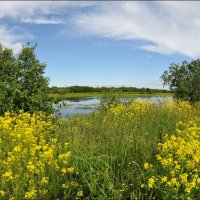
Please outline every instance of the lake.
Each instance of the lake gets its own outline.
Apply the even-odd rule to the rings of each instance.
[[[80,114],[89,114],[97,110],[100,105],[101,97],[86,97],[82,98],[73,98],[62,101],[56,104],[53,104],[53,108],[55,109],[55,114],[61,117],[72,117],[73,115]],[[136,98],[120,98],[120,101],[125,102],[130,102],[138,100],[152,102],[159,103],[167,100],[168,101],[172,101],[173,97],[164,97],[166,98],[160,97],[138,97]]]

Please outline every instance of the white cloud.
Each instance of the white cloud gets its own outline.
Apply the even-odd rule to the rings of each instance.
[[[0,25],[0,40],[2,44],[3,45],[9,48],[12,48],[14,53],[16,54],[20,50],[22,46],[21,42],[24,41],[25,37],[27,39],[29,38],[30,40],[33,36],[28,33],[24,33],[19,35],[20,34],[16,34],[17,30],[18,32],[17,28],[11,28],[13,29],[6,27],[8,26]]]
[[[66,12],[70,9],[75,8],[79,9],[80,8],[91,6],[93,5],[93,2],[83,2],[63,1],[1,1],[0,10],[0,18],[10,17],[11,18],[20,20],[21,18],[30,17],[41,17],[47,15],[61,15]]]
[[[200,39],[199,35],[200,29],[200,2],[162,1],[141,1],[125,1],[111,2],[70,1],[31,1],[27,2],[21,1],[1,1],[0,10],[0,19],[12,19],[22,23],[45,24],[68,24],[71,26],[67,26],[67,31],[62,31],[66,34],[72,33],[83,36],[85,35],[89,36],[94,35],[99,37],[117,40],[126,40],[134,44],[134,41],[142,41],[141,45],[137,45],[134,47],[150,51],[165,54],[180,53],[194,58],[200,56]],[[15,38],[9,30],[8,25],[5,31],[9,32],[7,41],[10,41],[10,44],[14,44],[20,41],[20,39],[12,39]],[[0,41],[2,41],[1,36],[0,37]]]
[[[154,45],[140,45],[142,46],[138,46],[138,48],[153,52],[155,52],[165,54],[170,54],[174,53],[174,51],[169,49],[167,48],[169,47]]]
[[[19,27],[23,27],[23,23],[42,24],[62,24],[66,22],[64,15],[68,10],[75,7],[78,8],[87,7],[93,4],[89,2],[79,2],[77,5],[77,2],[71,2],[41,1],[1,1],[0,4],[0,43],[8,47],[13,49],[16,54],[21,47],[21,43],[28,39],[30,40],[32,37],[28,32],[28,30],[21,30]],[[20,30],[18,31],[10,25],[10,26],[5,22],[10,20],[11,18],[14,22],[21,22],[21,25],[18,23],[18,27]]]
[[[38,24],[65,24],[65,21],[63,19],[59,18],[51,17],[52,18],[38,17],[34,18],[28,17],[24,18],[23,19],[22,17],[21,22],[25,23]]]
[[[83,34],[93,34],[102,37],[111,38],[119,40],[127,40],[131,41],[138,40],[146,41],[148,45],[143,45],[138,47],[148,51],[152,51],[164,54],[175,53],[180,53],[192,57],[196,57],[200,56],[200,36],[199,38],[200,27],[199,23],[200,19],[200,2],[138,2],[114,2],[107,4],[102,4],[100,11],[95,13],[91,12],[84,14],[78,14],[72,18],[72,26],[76,27],[76,31]],[[152,43],[150,46],[148,42]],[[108,8],[109,5],[110,11]]]

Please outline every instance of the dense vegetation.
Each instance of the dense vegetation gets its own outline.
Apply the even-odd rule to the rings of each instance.
[[[53,87],[49,88],[49,94],[48,96],[51,101],[55,102],[59,102],[59,101],[71,98],[92,97],[105,97],[109,96],[126,97],[134,98],[135,97],[145,97],[156,96],[160,96],[164,97],[172,95],[171,91],[167,90],[145,88],[125,87],[99,87],[79,86],[70,86],[68,87]]]
[[[54,94],[62,94],[60,95],[67,93],[76,93],[93,92],[98,92],[102,93],[107,92],[114,92],[112,91],[119,92],[127,92],[144,93],[170,93],[170,91],[169,90],[159,89],[142,88],[130,87],[98,87],[82,86],[78,86],[60,87],[54,87],[56,86],[49,88],[49,93]]]
[[[154,103],[134,102],[126,105],[122,104],[105,106],[103,110],[88,116],[80,116],[58,120],[54,117],[37,114],[32,115],[22,112],[18,115],[11,113],[6,113],[0,120],[1,137],[0,142],[0,199],[101,199],[164,199],[199,199],[200,175],[200,150],[200,103],[191,105],[187,102],[175,101],[173,102],[165,102],[159,105]]]
[[[70,173],[75,171],[72,167],[68,165],[68,160],[70,159],[71,153],[68,149],[68,145],[64,143],[60,144],[58,136],[58,130],[54,121],[54,117],[52,116],[47,117],[41,113],[31,115],[22,111],[18,115],[11,113],[7,113],[2,117],[0,117],[0,131],[1,135],[0,144],[0,199],[14,199],[18,200],[27,199],[53,199],[57,196],[65,197],[66,193],[62,186],[62,185],[67,183],[70,179]]]
[[[33,112],[36,111],[48,111],[51,109],[51,105],[48,102],[48,95],[47,97],[48,89],[48,79],[44,77],[44,71],[46,66],[44,63],[40,63],[36,56],[34,51],[36,47],[32,47],[28,44],[23,46],[19,54],[15,56],[13,55],[13,51],[0,45],[0,115],[7,111],[16,111],[22,109],[25,111]]]
[[[14,55],[11,49],[0,46],[0,200],[21,200],[30,199],[34,200],[53,199],[96,199],[100,200],[115,199],[119,200],[132,199],[150,200],[155,199],[163,200],[178,199],[199,200],[200,196],[199,190],[200,184],[200,137],[199,68],[199,60],[188,63],[184,62],[181,66],[174,64],[170,66],[169,71],[164,72],[162,79],[175,93],[176,97],[187,101],[175,100],[171,102],[167,101],[160,103],[134,101],[134,102],[120,103],[117,98],[117,94],[124,93],[130,95],[139,93],[155,95],[159,93],[171,94],[166,90],[155,90],[147,88],[140,89],[132,87],[108,88],[96,88],[84,86],[58,87],[48,88],[48,79],[44,76],[45,64],[40,63],[35,54],[35,48],[28,44],[23,46],[21,51],[18,55]],[[71,118],[64,118],[60,119],[54,115],[49,115],[51,107],[48,96],[49,94],[60,97],[70,93],[78,95],[82,93],[100,94],[105,92],[116,96],[111,96],[104,101],[98,111],[86,116],[75,116]]]
[[[200,60],[198,59],[189,63],[185,61],[180,64],[178,64],[172,63],[170,66],[168,71],[167,69],[161,77],[164,82],[164,85],[169,85],[171,90],[174,92],[176,98],[178,99],[187,100],[191,102],[195,102],[200,101]]]

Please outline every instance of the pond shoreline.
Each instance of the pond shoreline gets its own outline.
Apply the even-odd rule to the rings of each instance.
[[[71,93],[61,94],[63,95],[56,93],[52,93],[48,94],[48,97],[52,100],[54,101],[67,100],[70,98],[76,98],[93,97],[105,97],[111,95],[116,95],[118,97],[128,97],[132,98],[141,97],[168,97],[173,96],[173,93],[143,93],[125,92],[119,92],[113,93],[109,92],[105,93],[95,92],[88,92],[86,93]]]
[[[106,101],[106,97],[102,97],[95,96],[91,97],[73,98],[69,98],[66,100],[62,100],[57,103],[53,104],[53,108],[55,109],[55,114],[59,115],[62,117],[67,117],[72,116],[78,114],[83,114],[83,115],[87,114],[91,114],[91,113],[96,111],[101,105],[102,101]],[[158,104],[164,101],[172,101],[173,97],[172,96],[164,97],[154,96],[150,97],[122,97],[116,98],[122,103],[130,103],[134,101],[137,101],[154,102]]]

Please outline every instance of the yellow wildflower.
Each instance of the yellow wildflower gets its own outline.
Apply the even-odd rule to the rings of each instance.
[[[144,163],[144,169],[148,169],[149,167],[149,163]]]
[[[48,182],[49,177],[48,179],[48,177],[44,177],[42,178],[40,183],[43,184],[47,184]]]
[[[7,181],[12,180],[13,179],[12,172],[10,171],[6,171],[2,176],[3,179]]]
[[[78,191],[77,194],[78,197],[83,197],[83,191],[81,190],[82,191]]]
[[[152,176],[152,177],[148,179],[148,185],[149,189],[153,188],[155,185],[156,180],[155,176]]]
[[[165,183],[167,180],[167,176],[165,176],[161,178],[161,181]]]
[[[5,196],[5,192],[2,190],[0,190],[0,196]]]
[[[37,191],[34,189],[30,190],[32,191],[26,192],[25,197],[27,199],[34,199],[37,195]]]
[[[67,172],[72,173],[74,172],[74,168],[72,167],[68,168],[67,167]]]

